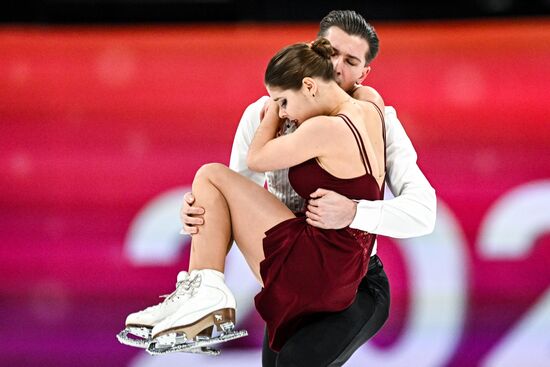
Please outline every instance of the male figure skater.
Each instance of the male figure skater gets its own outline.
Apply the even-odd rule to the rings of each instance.
[[[387,166],[387,185],[396,198],[388,200],[355,202],[334,192],[320,188],[312,194],[307,204],[296,194],[288,182],[288,169],[264,174],[250,171],[246,164],[247,153],[255,131],[260,124],[262,112],[268,97],[262,97],[246,109],[238,126],[232,149],[230,167],[261,185],[267,180],[269,190],[294,211],[306,210],[309,224],[322,228],[338,229],[348,226],[372,233],[398,238],[421,236],[432,232],[435,223],[436,205],[435,192],[419,168],[416,162],[417,155],[392,107],[385,107]],[[341,366],[348,360],[352,353],[375,334],[388,318],[390,301],[388,280],[381,261],[377,255],[375,244],[369,264],[369,271],[359,287],[355,301],[348,309],[340,312],[321,315],[290,338],[278,354],[270,350],[264,337],[262,361],[264,367],[313,366]],[[362,16],[353,11],[331,11],[321,22],[318,35],[328,38],[336,52],[332,59],[337,80],[340,86],[356,99],[369,100],[383,105],[380,95],[372,88],[360,85],[371,70],[370,63],[378,53],[378,38],[374,29]],[[191,193],[186,193],[181,213],[184,230],[191,235],[200,231],[204,209],[192,206],[194,199]],[[296,127],[289,121],[284,125],[285,133],[291,133]]]

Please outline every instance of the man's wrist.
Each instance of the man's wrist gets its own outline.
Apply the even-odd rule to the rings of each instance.
[[[357,213],[357,207],[358,201],[356,200],[349,200],[351,201],[352,209],[352,213],[353,213],[350,219],[348,224],[346,225],[350,226],[354,221],[356,217]]]
[[[349,227],[357,229],[371,233],[377,233],[376,231],[381,217],[381,213],[382,201],[357,200],[356,202],[355,200],[356,210],[355,216]]]

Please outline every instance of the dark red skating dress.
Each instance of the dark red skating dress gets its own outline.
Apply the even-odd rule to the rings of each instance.
[[[334,230],[319,229],[306,223],[304,215],[280,223],[267,231],[263,243],[265,258],[260,265],[260,271],[265,287],[255,296],[255,306],[267,325],[270,348],[278,352],[289,337],[316,313],[341,311],[351,305],[355,297],[359,284],[366,273],[376,235],[349,228]],[[337,192],[351,199],[361,199],[376,200],[383,199],[383,193],[371,173],[370,164],[361,138],[357,130],[345,115],[339,115],[350,128],[356,139],[364,166],[367,174],[355,178],[345,179],[337,178],[320,167],[314,158],[289,169],[289,181],[299,195],[307,199],[312,192],[319,188],[323,188]],[[383,116],[379,110],[383,125]]]

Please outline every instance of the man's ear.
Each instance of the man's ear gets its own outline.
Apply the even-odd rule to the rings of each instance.
[[[357,79],[356,84],[362,84],[362,83],[367,76],[370,72],[371,71],[371,67],[369,66],[365,66],[363,69],[362,73],[358,80]]]
[[[313,78],[309,77],[304,77],[302,81],[302,87],[306,95],[308,95],[314,97],[317,92],[317,84]]]

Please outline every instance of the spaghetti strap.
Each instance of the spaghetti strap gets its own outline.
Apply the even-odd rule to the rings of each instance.
[[[368,100],[364,101],[370,103],[375,107],[375,108],[379,115],[382,121],[384,121],[384,115],[378,105],[372,101]]]
[[[337,116],[341,117],[351,130],[354,137],[358,146],[363,164],[365,169],[368,174],[372,175],[372,170],[364,144],[361,135],[357,129],[346,115],[342,114],[338,114]]]
[[[386,134],[385,121],[384,114],[381,110],[377,104],[371,101],[368,100],[364,102],[368,102],[372,104],[375,108],[378,113],[381,120],[382,126],[383,137],[384,149],[384,171],[386,171],[386,164],[387,166],[386,159]]]

